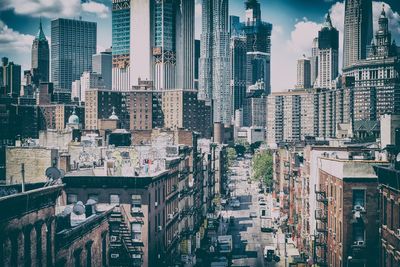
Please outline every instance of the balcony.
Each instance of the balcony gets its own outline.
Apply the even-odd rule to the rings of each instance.
[[[352,251],[352,255],[354,259],[361,259],[366,257],[366,251],[367,247],[365,241],[354,241],[352,246],[351,247]]]
[[[325,222],[327,221],[327,215],[325,211],[321,209],[317,209],[316,211],[315,209],[315,219],[318,220]]]
[[[144,216],[143,209],[142,211],[141,207],[132,207],[131,210],[131,215],[134,217],[142,217]]]

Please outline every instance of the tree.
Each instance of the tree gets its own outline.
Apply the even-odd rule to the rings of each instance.
[[[228,147],[227,150],[228,165],[229,166],[227,167],[232,166],[233,161],[235,160],[237,156],[236,151],[234,148],[230,147]]]
[[[244,155],[246,151],[246,147],[245,146],[240,144],[236,144],[235,146],[235,150],[237,154],[237,155],[242,156]]]
[[[261,152],[257,152],[253,158],[252,169],[254,178],[265,183],[265,185],[270,186],[272,186],[273,180],[273,158],[270,152],[268,151],[263,151]]]
[[[251,144],[250,147],[250,151],[253,155],[255,153],[255,149],[256,150],[260,147],[262,143],[261,141],[257,141],[257,142]]]

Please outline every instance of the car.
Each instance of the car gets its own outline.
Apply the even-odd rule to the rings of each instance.
[[[231,201],[231,206],[234,208],[239,208],[240,206],[241,205],[239,200],[237,199],[235,199]]]
[[[250,212],[249,215],[250,218],[256,218],[257,216],[257,212]]]

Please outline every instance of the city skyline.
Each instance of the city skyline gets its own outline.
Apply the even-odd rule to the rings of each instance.
[[[261,0],[262,19],[274,25],[271,38],[272,45],[271,58],[271,85],[272,91],[284,91],[294,87],[296,83],[296,62],[304,54],[311,56],[312,39],[317,36],[323,24],[326,13],[330,10],[333,26],[339,30],[339,72],[341,72],[343,55],[343,41],[344,7],[343,1],[329,1],[315,0],[304,3],[293,0],[279,1],[275,0],[267,1]],[[40,17],[42,18],[44,32],[50,43],[50,21],[59,17],[74,18],[79,19],[80,15],[83,20],[96,22],[102,34],[98,33],[97,53],[103,51],[111,46],[111,1],[84,1],[80,4],[75,0],[67,4],[44,7],[37,4],[23,8],[16,6],[17,1],[6,1],[4,5],[0,7],[0,56],[7,56],[16,63],[21,65],[23,70],[32,68],[28,58],[31,45],[38,28]],[[373,1],[373,30],[377,29],[377,23],[383,2],[390,22],[389,28],[392,32],[394,41],[400,42],[400,31],[398,26],[400,22],[400,3],[394,0]],[[231,1],[229,5],[229,14],[244,17],[244,1]],[[196,22],[196,39],[200,39],[201,25],[201,0],[196,0],[195,18]],[[281,79],[281,72],[285,72],[285,79]],[[301,6],[305,8],[297,8]]]

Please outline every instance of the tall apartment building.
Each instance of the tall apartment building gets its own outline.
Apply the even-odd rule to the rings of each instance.
[[[130,0],[113,0],[112,3],[112,90],[123,91],[129,89],[131,84],[130,81],[130,25],[131,21],[130,15],[131,11],[130,4]]]
[[[19,96],[21,87],[21,66],[13,63],[14,62],[9,61],[8,58],[4,57],[2,59],[2,63],[0,67],[0,95],[7,96],[5,95],[11,96],[15,96],[13,97]]]
[[[162,97],[161,92],[154,90],[153,84],[152,82],[140,81],[138,86],[133,86],[131,91],[129,95],[129,102],[130,124],[130,130],[150,130],[156,128],[162,128],[164,125],[164,116],[162,109],[162,103],[161,105]]]
[[[232,112],[233,112],[243,107],[245,97],[246,93],[246,67],[247,61],[246,52],[247,54],[246,37],[231,37],[230,42],[230,48],[231,80],[230,84],[232,100]]]
[[[194,83],[194,0],[185,1],[181,0],[157,1],[146,0],[144,1],[135,1],[131,2],[131,36],[130,58],[131,66],[131,85],[137,84],[139,78],[143,80],[153,80],[156,91],[177,88],[186,88],[193,89]]]
[[[79,101],[85,102],[85,99],[86,91],[97,88],[100,89],[105,89],[110,90],[105,85],[104,81],[101,74],[93,72],[85,72],[87,71],[83,72],[80,78],[79,83],[77,81],[73,82],[74,87],[78,87],[79,84],[79,89],[77,89],[79,92]]]
[[[219,122],[225,124],[231,124],[232,109],[230,91],[230,73],[228,72],[230,59],[229,54],[229,49],[228,0],[202,0],[202,22],[201,45],[200,70],[199,87],[199,99],[204,100],[210,105],[212,105],[213,117],[213,122]]]
[[[303,140],[307,136],[314,136],[314,98],[312,92],[304,90],[294,90],[287,92],[270,94],[267,98],[267,144],[274,144],[285,141],[289,142]]]
[[[91,89],[85,92],[85,129],[96,130],[99,128],[99,120],[104,119],[108,119],[112,114],[113,108],[119,107],[115,111],[116,115],[119,119],[120,124],[122,129],[129,130],[130,125],[129,108],[129,91],[113,91],[102,89]]]
[[[32,51],[31,66],[33,74],[33,79],[35,84],[38,85],[39,81],[44,82],[48,82],[50,77],[49,76],[49,60],[50,62],[49,53],[49,47],[48,42],[42,28],[42,24],[40,20],[39,30],[32,44]]]
[[[71,92],[72,82],[80,78],[83,72],[92,70],[92,55],[96,53],[97,37],[97,25],[95,22],[91,22],[80,20],[66,19],[60,18],[55,20],[51,21],[51,76],[55,91]]]
[[[345,3],[344,34],[343,47],[343,68],[345,69],[360,60],[366,58],[367,54],[367,47],[371,42],[373,37],[372,16],[372,0],[346,0]]]
[[[304,59],[299,59],[297,62],[297,80],[296,89],[304,89],[311,88],[311,64],[309,59]]]
[[[164,118],[164,127],[168,129],[185,129],[201,133],[202,137],[209,137],[211,133],[211,111],[210,107],[206,105],[204,100],[199,100],[197,90],[171,89],[162,93],[162,107]]]
[[[367,58],[356,62],[343,70],[344,77],[354,77],[355,82],[354,87],[354,120],[357,121],[363,120],[368,121],[374,121],[379,120],[379,117],[384,114],[395,114],[400,112],[400,100],[396,91],[399,86],[399,68],[400,64],[397,46],[392,41],[391,34],[388,27],[389,22],[384,10],[382,10],[378,23],[378,28],[375,35],[375,41],[368,46]]]
[[[329,12],[325,19],[326,20],[321,30],[319,31],[318,36],[318,79],[317,86],[320,88],[332,88],[334,80],[338,77],[338,67],[339,63],[338,59],[339,49],[339,32],[332,25],[332,23]]]
[[[101,52],[92,56],[92,71],[101,75],[103,81],[106,88],[111,90],[112,88],[112,52],[108,49],[106,49],[106,51]]]

